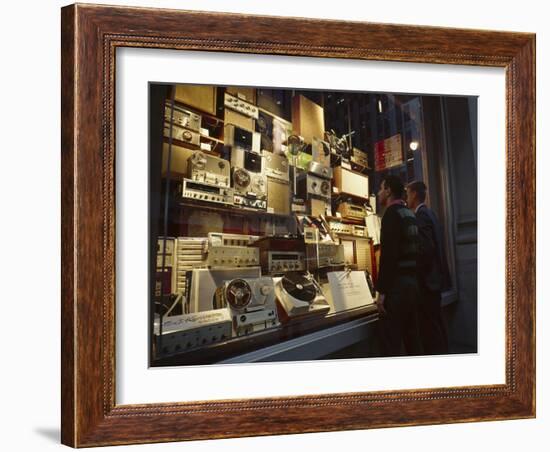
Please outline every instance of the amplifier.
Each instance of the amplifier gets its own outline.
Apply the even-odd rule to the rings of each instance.
[[[250,103],[245,100],[232,95],[226,92],[224,95],[224,105],[225,107],[236,111],[244,115],[254,119],[258,119],[258,108],[254,105]]]
[[[347,202],[343,202],[338,205],[337,212],[339,212],[344,219],[359,220],[364,220],[367,214],[365,207],[358,205],[352,204]]]
[[[243,267],[256,266],[260,264],[259,249],[254,247],[238,246],[210,246],[208,250],[208,254],[206,262],[210,268],[237,267]]]
[[[227,309],[218,309],[197,313],[180,315],[163,318],[163,322],[162,341],[160,335],[159,316],[155,318],[154,326],[157,356],[166,356],[192,350],[204,346],[225,341],[232,337],[232,323],[230,314]]]
[[[217,87],[210,85],[176,85],[175,90],[175,100],[191,107],[211,114],[212,115],[216,115],[216,103]]]
[[[192,130],[196,132],[200,132],[202,119],[201,116],[195,113],[174,104],[173,113],[173,124]],[[171,102],[166,102],[165,106],[165,110],[164,117],[166,122],[170,123],[172,113]]]
[[[305,260],[305,253],[300,251],[290,251],[268,250],[261,250],[260,255],[260,259],[263,271],[269,274],[283,273],[289,271],[302,271],[306,269]]]
[[[216,203],[234,205],[234,193],[232,188],[222,187],[215,185],[207,184],[193,181],[189,179],[183,179],[182,196],[186,198]]]
[[[334,185],[338,188],[339,192],[361,197],[367,199],[369,198],[369,191],[368,193],[369,182],[368,177],[352,171],[345,169],[340,166],[334,169]]]
[[[228,86],[225,88],[225,92],[240,99],[243,99],[248,102],[255,105],[256,103],[256,87],[244,86]]]
[[[350,158],[351,162],[355,163],[366,168],[370,167],[369,166],[368,161],[368,155],[367,153],[356,148],[352,148],[352,150]]]
[[[297,181],[297,190],[298,196],[306,199],[312,197],[318,197],[330,200],[331,194],[331,184],[330,180],[325,179],[309,174],[299,174]]]
[[[226,307],[224,306],[215,304],[215,292],[218,287],[223,286],[224,282],[230,280],[237,278],[258,278],[262,275],[260,267],[249,267],[231,268],[230,267],[217,269],[193,269],[190,275],[191,278],[188,298],[189,302],[189,312],[193,313],[207,311],[214,309]]]
[[[200,144],[200,136],[198,132],[194,132],[188,129],[185,129],[176,125],[172,125],[172,138],[190,145],[199,146]],[[168,138],[170,137],[170,124],[165,122],[164,127],[164,136]]]
[[[282,215],[290,215],[290,187],[289,182],[284,181],[267,177],[267,210],[271,213]]]
[[[289,181],[289,165],[288,158],[283,154],[279,154],[263,150],[264,164],[264,168],[265,174],[269,177],[285,181]]]
[[[313,269],[322,268],[330,266],[339,266],[344,265],[345,261],[344,256],[344,246],[342,245],[330,243],[320,243],[316,244],[306,244],[306,249],[308,269]]]
[[[245,247],[251,245],[259,239],[259,236],[240,234],[220,233],[216,232],[208,233],[208,242],[209,246],[241,246]]]
[[[317,162],[313,161],[309,162],[307,171],[310,173],[315,175],[321,178],[328,179],[332,179],[333,174],[333,170],[330,166],[326,166]]]
[[[188,177],[194,181],[222,187],[230,187],[230,165],[228,161],[199,151],[197,151],[188,159]]]
[[[335,221],[331,221],[330,220],[329,225],[331,231],[337,234],[344,235],[353,235],[353,225],[347,224],[341,222]]]

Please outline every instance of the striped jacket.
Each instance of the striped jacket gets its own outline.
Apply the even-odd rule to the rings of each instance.
[[[376,286],[376,290],[383,294],[387,293],[400,275],[409,274],[416,276],[416,268],[419,249],[419,241],[417,221],[414,213],[404,205],[398,204],[393,204],[388,207],[383,216],[381,226],[381,235],[380,240],[381,244],[380,267]]]

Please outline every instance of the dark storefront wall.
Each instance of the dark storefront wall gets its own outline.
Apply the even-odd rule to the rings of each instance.
[[[477,145],[477,98],[445,97],[424,97],[423,102],[426,146],[430,169],[428,179],[430,190],[430,203],[441,218],[446,232],[447,249],[453,287],[444,297],[444,311],[449,330],[449,338],[452,352],[477,352],[477,270]]]

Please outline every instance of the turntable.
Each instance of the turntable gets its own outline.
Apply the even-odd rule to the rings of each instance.
[[[281,305],[289,318],[316,315],[324,315],[329,311],[330,307],[317,282],[311,274],[299,272],[289,272],[280,278],[274,278],[275,284],[275,293]]]

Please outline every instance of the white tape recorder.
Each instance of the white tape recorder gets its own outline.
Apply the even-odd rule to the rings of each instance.
[[[237,336],[245,335],[270,328],[280,326],[275,299],[275,295],[273,279],[269,277],[261,277],[252,279],[239,278],[223,282],[223,286],[219,287],[216,292],[216,297],[225,301],[231,313],[234,329]],[[220,300],[216,304],[221,305]]]

